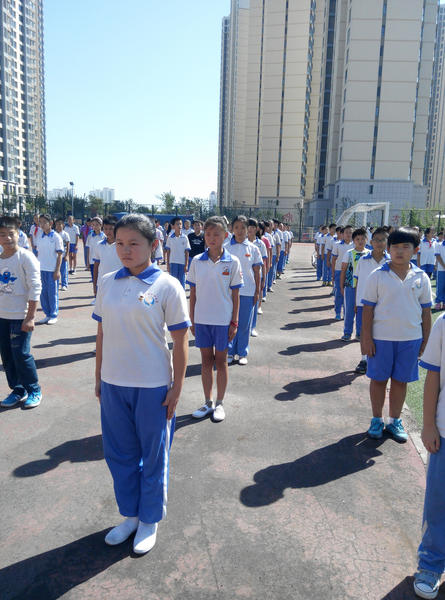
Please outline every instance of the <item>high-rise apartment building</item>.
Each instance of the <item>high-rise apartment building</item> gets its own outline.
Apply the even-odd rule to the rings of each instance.
[[[88,194],[94,196],[97,198],[101,199],[106,203],[113,203],[115,200],[115,190],[112,188],[104,187],[106,188],[91,190]]]
[[[0,64],[0,185],[4,185],[0,193],[14,194],[19,198],[46,194],[46,158],[44,80],[43,31],[43,0],[2,0],[1,7],[0,39],[1,43]]]
[[[445,206],[445,90],[444,52],[445,40],[445,5],[440,5],[437,25],[436,46],[434,60],[431,106],[427,146],[427,153],[425,165],[425,184],[428,188],[428,206]]]
[[[424,170],[438,0],[255,0],[233,0],[230,17],[223,21],[223,46],[227,52],[221,76],[221,103],[218,196],[222,204],[292,207],[304,199],[309,222],[321,222],[355,204],[367,202],[391,202],[391,221],[396,224],[404,207],[425,205]]]

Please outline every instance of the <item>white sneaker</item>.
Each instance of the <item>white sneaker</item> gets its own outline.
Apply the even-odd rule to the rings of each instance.
[[[156,542],[157,529],[158,523],[149,524],[139,521],[139,523],[136,534],[134,539],[133,550],[136,554],[144,554],[151,550],[154,546]]]
[[[212,413],[213,413],[214,409],[213,406],[209,406],[206,404],[201,407],[192,413],[192,417],[197,419],[201,419]]]
[[[127,540],[130,535],[138,528],[139,519],[136,516],[127,518],[120,524],[109,531],[105,538],[105,543],[112,546],[120,544]]]
[[[246,365],[248,364],[248,360],[247,357],[240,357],[239,360],[239,365]]]
[[[261,307],[259,307],[257,313],[258,314],[263,314],[263,311]],[[264,299],[263,300],[264,302]]]
[[[224,408],[222,404],[217,404],[213,412],[213,420],[219,422],[223,421],[225,418],[225,413]]]
[[[40,320],[36,322],[37,325],[44,324],[48,323],[50,319],[50,317],[45,317]]]
[[[251,334],[252,337],[258,337],[258,333],[256,329],[252,329]]]
[[[233,356],[229,355],[228,354],[227,360],[228,364],[231,364],[233,362],[234,358]]]
[[[62,286],[61,289],[63,291],[67,291],[67,286]]]
[[[96,299],[94,298],[91,302],[90,304],[93,305],[95,305]]]
[[[56,324],[58,320],[57,318],[50,318],[49,320],[48,318],[47,324],[50,325]]]

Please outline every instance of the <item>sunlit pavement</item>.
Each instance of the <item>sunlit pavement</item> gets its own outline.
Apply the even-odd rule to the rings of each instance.
[[[93,395],[95,322],[91,318],[91,285],[85,270],[73,275],[68,292],[61,292],[61,310],[58,325],[37,327],[32,339],[44,395],[41,406],[33,410],[12,409],[0,411],[1,510],[0,599],[117,599],[180,600],[235,599],[411,599],[424,492],[424,467],[411,441],[403,446],[386,437],[379,441],[368,440],[365,434],[370,418],[367,378],[353,373],[359,358],[359,344],[339,342],[343,325],[333,320],[331,288],[321,288],[309,263],[313,245],[294,245],[291,263],[265,304],[257,326],[259,337],[252,340],[248,366],[230,366],[230,382],[225,404],[227,417],[223,423],[191,420],[191,413],[202,404],[199,357],[191,336],[189,364],[172,450],[168,516],[159,526],[157,546],[147,555],[138,558],[131,552],[131,541],[110,549],[102,541],[107,530],[119,521],[110,476],[102,455],[98,404]],[[4,375],[0,374],[1,395],[8,393]]]

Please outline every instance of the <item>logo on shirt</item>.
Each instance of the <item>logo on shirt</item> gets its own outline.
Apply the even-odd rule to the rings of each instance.
[[[16,277],[12,276],[11,272],[7,271],[4,271],[4,272],[0,274],[0,293],[5,293],[9,294],[13,293],[13,289],[11,284],[17,279]]]
[[[229,269],[226,267],[222,273],[222,275],[226,276],[230,275]]]
[[[249,257],[247,258],[251,257],[251,254],[247,253],[246,252],[245,257]]]
[[[147,292],[143,293],[144,292],[140,292],[138,297],[139,301],[145,305],[145,306],[150,307],[154,305],[158,300],[157,296],[148,290]]]

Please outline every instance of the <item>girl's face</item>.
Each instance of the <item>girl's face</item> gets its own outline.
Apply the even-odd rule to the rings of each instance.
[[[257,227],[252,225],[249,225],[248,228],[248,234],[249,238],[254,237],[256,237]]]
[[[233,228],[233,233],[237,241],[244,241],[247,235],[247,228],[246,224],[240,221],[236,221],[233,225],[232,230]]]
[[[124,266],[128,268],[132,273],[137,274],[141,272],[151,264],[152,245],[148,241],[141,233],[131,228],[125,227],[120,227],[116,233],[116,250],[119,258]]]

